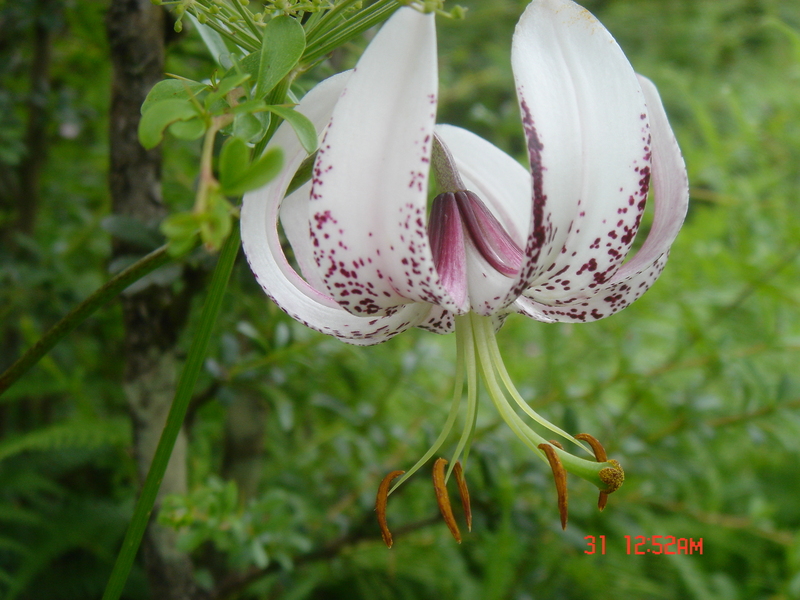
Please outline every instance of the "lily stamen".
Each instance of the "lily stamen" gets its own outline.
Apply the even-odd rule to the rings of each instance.
[[[558,500],[558,508],[560,515],[562,530],[566,529],[568,514],[568,493],[566,479],[566,472],[558,455],[550,444],[541,444],[537,447],[544,452],[551,467],[556,487]]]
[[[460,544],[462,540],[460,532],[454,516],[446,487],[446,481],[444,468],[448,461],[443,458],[438,458],[435,462],[433,468],[433,482],[437,503],[444,520],[455,540]]]
[[[377,495],[375,508],[381,532],[382,538],[387,547],[391,548],[393,544],[393,539],[387,523],[386,517],[389,489],[392,480],[406,472],[401,470],[395,470],[386,475],[379,486]]]
[[[607,455],[605,449],[599,441],[588,433],[580,433],[575,435],[575,439],[586,441],[591,446],[596,458],[597,462],[607,462]]]
[[[455,464],[454,472],[459,492],[461,497],[463,510],[469,533],[471,532],[472,524],[472,517],[469,492],[460,461],[455,463]]]

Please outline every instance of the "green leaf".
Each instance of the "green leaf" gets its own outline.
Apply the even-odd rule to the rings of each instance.
[[[267,23],[264,32],[255,96],[256,99],[264,98],[296,65],[305,50],[305,35],[302,25],[294,18],[283,15],[274,18]]]
[[[318,142],[316,129],[309,119],[292,108],[274,105],[265,107],[270,111],[274,113],[288,122],[294,129],[303,148],[310,154],[316,151]]]
[[[238,137],[231,137],[223,146],[221,151],[219,163],[219,180],[221,185],[224,189],[244,175],[249,166],[250,160],[250,150],[247,146],[244,140]]]
[[[259,113],[259,115],[247,114],[242,114],[236,115],[233,125],[233,135],[240,137],[248,142],[258,141],[267,129],[269,124],[269,113]],[[267,117],[265,120],[263,117]]]
[[[164,100],[183,100],[188,99],[193,96],[197,96],[202,92],[208,89],[207,85],[202,83],[181,78],[176,80],[171,78],[159,82],[152,87],[141,107],[141,114],[144,114],[152,105]]]
[[[291,181],[286,193],[287,196],[298,189],[303,185],[310,180],[313,172],[313,168],[317,157],[317,153],[313,153],[308,156],[301,164]]]
[[[182,255],[193,247],[195,243],[195,238],[200,228],[200,221],[199,216],[193,213],[185,212],[171,215],[165,218],[161,223],[160,230],[170,242],[168,249],[169,254],[174,257]]]
[[[268,107],[263,100],[247,100],[236,105],[235,107],[231,108],[229,112],[233,114],[252,113],[265,111]]]
[[[195,140],[203,136],[206,130],[206,122],[198,116],[187,121],[178,121],[170,125],[168,130],[175,138],[186,140]]]
[[[195,234],[198,231],[199,223],[197,215],[189,212],[184,212],[171,215],[165,218],[160,225],[161,232],[170,240]]]
[[[119,554],[117,558],[103,596],[103,600],[119,600],[146,528],[163,478],[178,435],[180,431],[205,358],[213,328],[218,316],[241,241],[238,228],[233,228],[221,251],[202,310],[187,357],[182,370],[173,401],[146,478],[140,493]]]
[[[61,451],[68,448],[90,449],[108,445],[118,446],[122,447],[130,443],[130,429],[125,420],[118,420],[111,421],[78,420],[40,428],[0,443],[0,461],[17,454],[28,451]]]
[[[256,189],[264,185],[273,179],[280,171],[283,161],[283,152],[278,148],[273,148],[252,163],[240,177],[226,185],[222,184],[224,194],[231,196],[237,196],[251,190]]]
[[[219,192],[210,192],[206,198],[207,206],[206,211],[201,216],[200,228],[201,238],[206,247],[218,251],[230,233],[232,228],[231,205]]]
[[[164,130],[174,122],[192,119],[198,115],[196,108],[190,101],[183,99],[168,99],[151,104],[141,118],[138,129],[138,134],[140,142],[144,148],[149,149],[153,148],[161,142]]]
[[[258,80],[259,68],[261,56],[261,52],[252,52],[244,57],[235,61],[232,67],[225,74],[226,77],[234,73],[245,74],[249,74],[251,77],[250,81],[253,82]]]
[[[216,62],[221,65],[227,67],[224,63],[226,58],[229,66],[230,63],[230,51],[226,45],[221,35],[215,30],[210,27],[199,22],[195,16],[188,11],[187,13],[192,23],[199,33],[209,52]]]
[[[205,98],[205,106],[208,108],[216,101],[223,98],[228,93],[241,85],[250,78],[250,74],[233,74],[224,78],[218,84],[216,89]]]

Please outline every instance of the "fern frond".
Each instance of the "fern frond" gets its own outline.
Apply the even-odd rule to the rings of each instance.
[[[0,444],[0,461],[26,451],[46,451],[72,449],[92,449],[107,445],[116,446],[124,446],[130,443],[131,435],[129,422],[123,419],[105,420],[78,420],[54,425],[29,432]]]

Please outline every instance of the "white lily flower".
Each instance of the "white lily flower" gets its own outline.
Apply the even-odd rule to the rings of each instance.
[[[319,130],[321,142],[311,181],[284,198],[289,185],[306,154],[290,127],[282,124],[270,144],[283,148],[287,164],[282,174],[263,188],[245,196],[241,216],[242,238],[249,264],[266,293],[289,315],[314,329],[358,345],[378,344],[415,325],[440,333],[457,332],[459,375],[445,432],[406,478],[437,450],[454,424],[465,378],[468,384],[467,423],[451,464],[468,451],[476,409],[478,371],[496,407],[518,436],[552,466],[558,483],[560,466],[597,484],[603,498],[621,484],[622,471],[589,436],[577,436],[591,442],[597,461],[582,460],[552,445],[526,425],[509,403],[509,396],[536,422],[576,443],[581,443],[540,417],[522,399],[507,376],[494,336],[508,313],[520,313],[545,322],[583,322],[611,316],[641,296],[659,276],[688,209],[688,184],[683,160],[654,85],[635,73],[614,39],[592,15],[569,0],[534,0],[523,13],[513,37],[512,63],[528,150],[530,170],[490,143],[461,128],[435,124],[438,86],[434,16],[401,7],[376,35],[353,71],[328,78],[309,92],[297,107]],[[654,222],[641,249],[626,263],[652,185]],[[301,273],[292,268],[280,243],[279,219]],[[559,484],[559,508],[566,523],[566,490]],[[428,210],[431,169],[439,192]]]

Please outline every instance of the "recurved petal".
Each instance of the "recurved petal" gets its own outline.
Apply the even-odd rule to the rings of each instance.
[[[689,198],[688,176],[681,152],[655,85],[648,78],[638,75],[639,81],[647,104],[652,136],[652,188],[654,200],[654,219],[648,236],[639,250],[616,274],[615,279],[621,280],[640,271],[663,255],[668,252],[682,226],[688,210]]]
[[[625,258],[639,224],[648,190],[650,167],[650,142],[646,105],[635,73],[612,36],[589,12],[568,0],[533,0],[519,21],[512,44],[512,62],[527,141],[533,182],[532,225],[528,232],[526,251],[527,263],[518,282],[517,292],[536,285],[537,293],[553,302],[573,300],[593,295],[593,289],[607,282]]]
[[[455,323],[453,313],[438,306],[433,306],[428,314],[418,327],[437,334],[448,334],[455,331]]]
[[[280,205],[280,222],[294,254],[294,258],[304,278],[315,290],[326,291],[325,287],[314,260],[312,242],[309,233],[309,197],[311,189],[311,180],[283,199]],[[353,71],[344,71],[325,80],[309,92],[298,107],[302,112],[314,125],[319,137],[323,136],[331,117],[332,111]],[[276,134],[272,142],[285,150],[286,144],[293,144],[293,156],[286,156],[287,164],[284,173],[292,176],[307,156],[306,152],[297,144],[292,141],[292,130],[284,125]],[[291,182],[291,176],[287,183]]]
[[[316,330],[358,345],[368,345],[381,342],[422,321],[430,310],[428,306],[415,304],[399,307],[391,314],[380,317],[357,317],[343,310],[334,299],[302,278],[290,265],[283,251],[277,225],[283,197],[297,169],[306,155],[291,127],[285,122],[278,130],[269,147],[279,147],[284,151],[285,167],[275,179],[260,189],[245,195],[241,212],[241,226],[243,247],[252,271],[265,292],[285,312],[295,319]],[[341,74],[324,81],[314,88],[303,99],[296,109],[312,120],[319,131],[323,129],[347,79],[347,74]],[[295,251],[299,261],[306,251],[299,249],[308,237],[308,223],[306,218],[304,227],[306,239],[303,243],[302,227],[288,225],[286,232],[297,247]]]
[[[531,216],[531,178],[529,172],[513,158],[486,140],[464,129],[449,125],[436,125],[436,132],[447,146],[455,160],[457,168],[468,190],[477,194],[519,248],[523,247]],[[468,293],[471,309],[480,314],[489,315],[505,308],[514,298],[508,296],[516,278],[503,275],[486,263],[477,250],[470,245],[467,249]]]
[[[532,293],[532,298],[520,298],[517,307],[523,313],[544,320],[527,311],[534,311],[544,317],[559,321],[588,321],[595,320],[614,314],[637,299],[651,286],[661,273],[666,263],[670,248],[682,225],[688,208],[689,194],[687,173],[681,153],[656,89],[652,82],[640,76],[641,86],[645,96],[649,113],[652,132],[652,188],[654,204],[654,220],[647,239],[637,253],[615,273],[607,283],[596,290],[596,295],[590,299],[566,305],[548,306],[536,301],[539,297]]]
[[[310,219],[315,261],[331,295],[349,312],[359,315],[381,315],[399,305],[417,301],[433,303],[452,310],[463,311],[448,294],[436,273],[426,230],[426,212],[429,166],[436,109],[437,75],[434,17],[402,7],[381,29],[362,56],[334,110],[331,123],[321,145],[315,167],[310,206]]]

